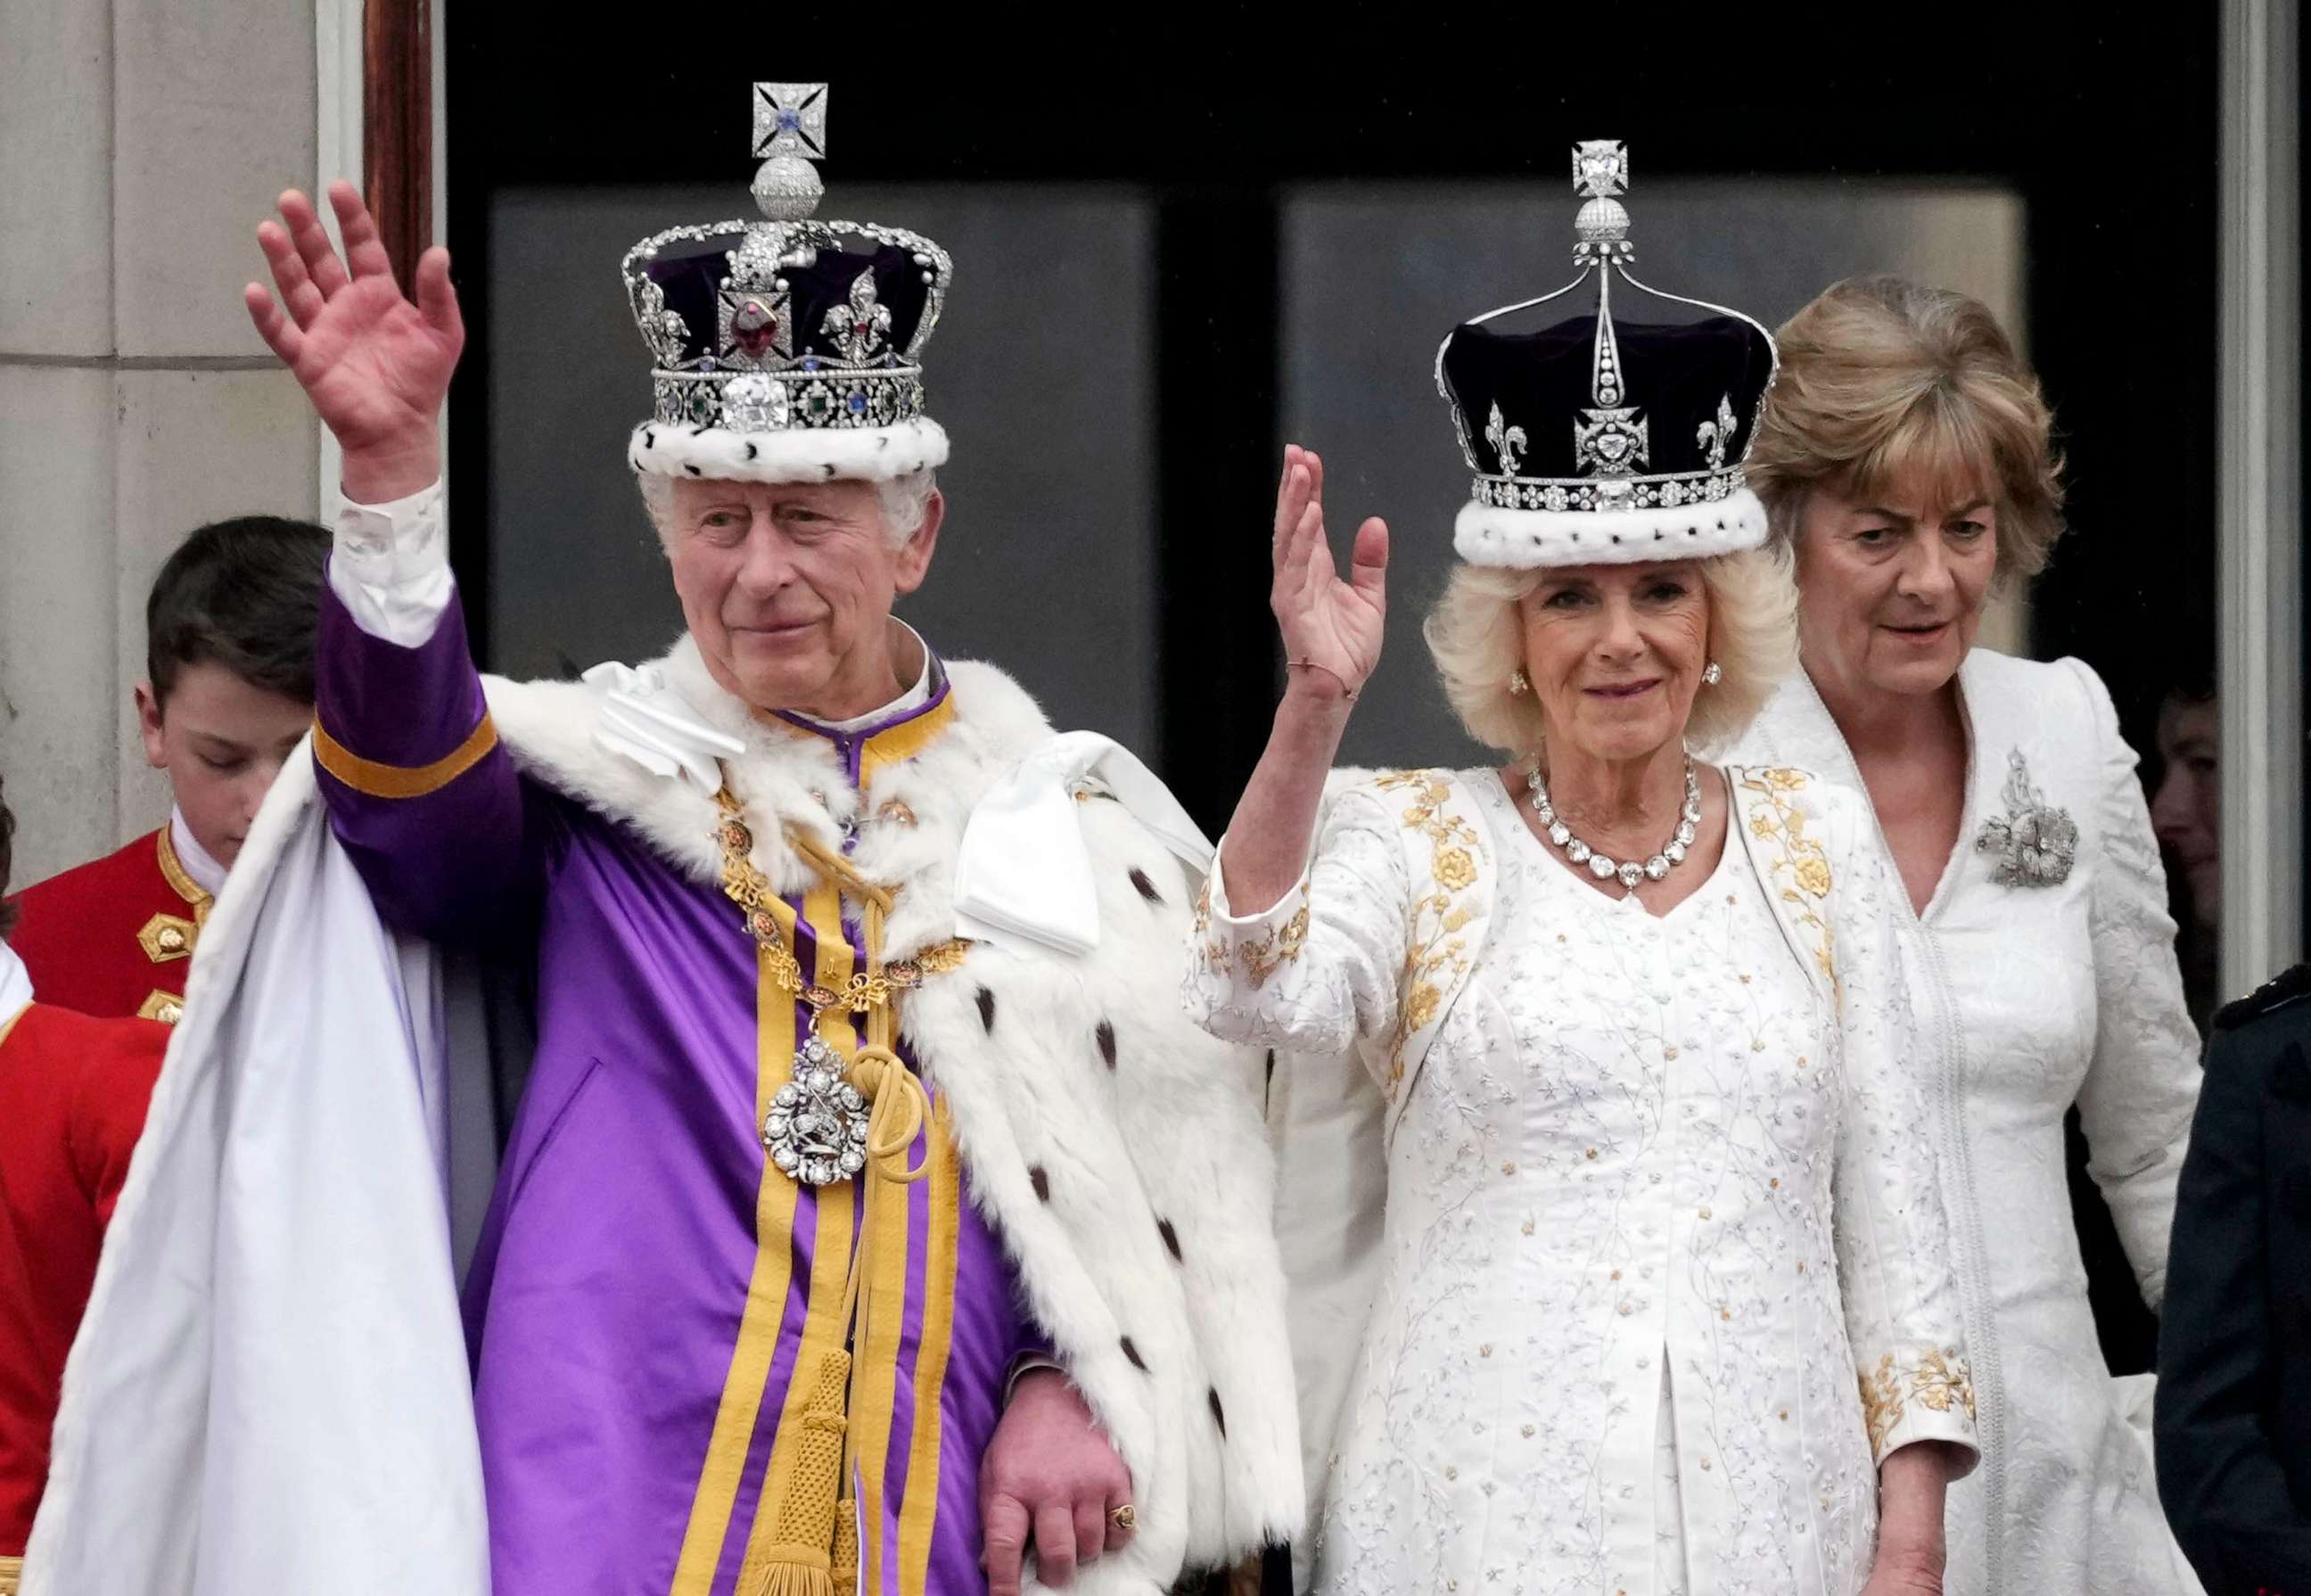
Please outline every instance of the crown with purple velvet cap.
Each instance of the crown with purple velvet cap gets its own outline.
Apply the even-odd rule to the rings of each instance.
[[[949,449],[944,429],[925,414],[920,353],[937,324],[952,275],[949,256],[930,240],[903,229],[815,218],[823,187],[814,162],[825,155],[826,84],[753,84],[754,154],[763,159],[752,188],[763,219],[672,228],[637,243],[621,266],[631,303],[653,362],[654,416],[633,430],[628,458],[637,473],[773,482],[854,479],[889,481],[944,462]]]
[[[1708,556],[1757,546],[1766,539],[1766,514],[1741,473],[1763,401],[1778,365],[1773,339],[1761,324],[1738,310],[1652,289],[1631,275],[1630,214],[1617,197],[1628,185],[1627,151],[1618,141],[1587,141],[1574,148],[1574,184],[1585,201],[1575,219],[1574,280],[1552,292],[1480,315],[1453,329],[1439,348],[1435,372],[1475,479],[1455,522],[1455,552],[1469,563],[1522,568]],[[1595,275],[1597,308],[1531,332],[1508,332],[1492,325],[1497,318],[1556,301]],[[1616,277],[1630,290],[1704,316],[1670,324],[1615,318],[1612,296]]]

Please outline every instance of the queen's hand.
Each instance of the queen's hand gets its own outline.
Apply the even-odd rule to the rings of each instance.
[[[1928,1442],[1902,1446],[1888,1455],[1880,1465],[1879,1534],[1872,1572],[1860,1596],[1942,1596],[1946,1559],[1944,1521],[1948,1484],[1962,1470],[1960,1452],[1945,1443]]]
[[[1322,503],[1323,465],[1315,452],[1293,445],[1286,448],[1273,525],[1271,607],[1282,634],[1288,670],[1287,693],[1353,700],[1378,664],[1383,639],[1388,532],[1380,518],[1366,519],[1356,535],[1347,580],[1339,576],[1324,528]]]
[[[1286,448],[1273,528],[1271,605],[1286,650],[1288,682],[1268,744],[1237,807],[1223,844],[1221,868],[1234,913],[1260,913],[1277,903],[1296,878],[1305,859],[1327,773],[1338,751],[1351,704],[1376,667],[1383,642],[1388,532],[1381,519],[1367,519],[1356,534],[1347,580],[1340,579],[1327,541],[1321,502],[1323,465],[1317,454],[1295,445]]]

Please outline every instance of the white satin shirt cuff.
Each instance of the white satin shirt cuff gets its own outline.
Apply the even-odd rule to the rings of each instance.
[[[329,586],[364,632],[402,647],[415,647],[430,641],[456,592],[447,547],[442,483],[438,480],[418,493],[377,506],[344,501],[337,514],[328,574]]]

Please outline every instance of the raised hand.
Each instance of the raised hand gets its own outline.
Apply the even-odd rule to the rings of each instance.
[[[1292,889],[1305,863],[1325,782],[1356,697],[1379,661],[1384,630],[1388,528],[1377,517],[1365,521],[1355,536],[1348,580],[1340,580],[1327,541],[1321,506],[1323,464],[1314,452],[1290,445],[1286,451],[1273,526],[1271,606],[1283,636],[1288,681],[1268,744],[1226,830],[1219,861],[1229,908],[1236,915],[1263,914]]]
[[[309,198],[293,189],[280,196],[281,222],[263,222],[257,232],[279,297],[252,281],[243,297],[259,334],[298,379],[318,416],[344,450],[344,492],[356,500],[376,503],[417,491],[440,475],[438,419],[465,336],[445,249],[429,249],[416,265],[414,304],[398,288],[372,218],[352,184],[339,180],[327,191],[346,249],[341,261]]]
[[[1366,519],[1356,534],[1348,578],[1341,580],[1333,560],[1322,519],[1322,460],[1312,451],[1294,445],[1286,447],[1274,521],[1271,605],[1282,634],[1292,691],[1356,697],[1379,661],[1383,638],[1388,533],[1380,518]]]

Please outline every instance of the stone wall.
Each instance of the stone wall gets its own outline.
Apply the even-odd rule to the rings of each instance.
[[[316,436],[300,392],[256,336],[240,301],[241,284],[264,274],[252,231],[284,187],[310,188],[315,168],[317,67],[313,0],[239,0],[226,7],[154,0],[0,0],[0,772],[19,820],[16,880],[26,884],[154,826],[167,815],[166,784],[144,763],[130,693],[143,673],[143,600],[153,572],[178,539],[200,522],[241,512],[316,514]]]

